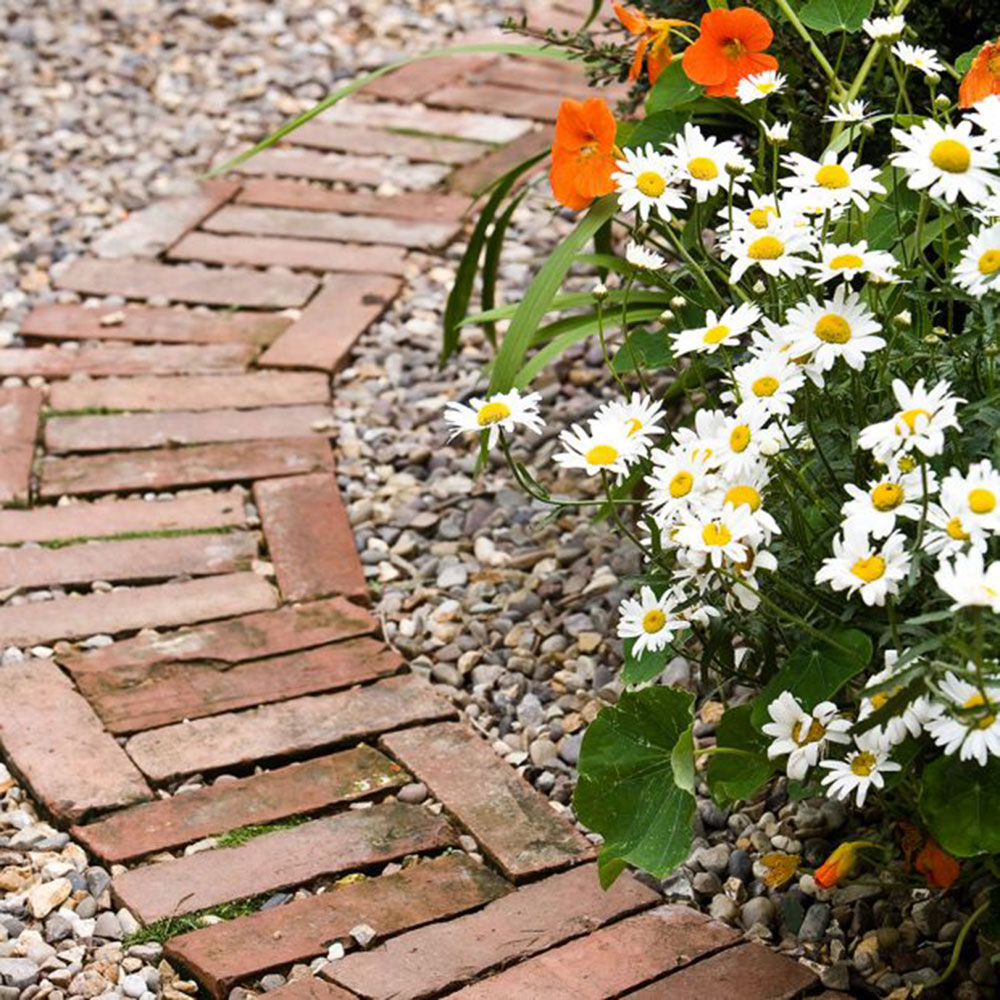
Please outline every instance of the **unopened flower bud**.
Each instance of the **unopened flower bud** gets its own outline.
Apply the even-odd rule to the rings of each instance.
[[[940,338],[947,338],[949,334],[948,330],[942,326],[936,326],[932,328],[932,333]]]
[[[607,286],[602,282],[597,282],[592,289],[591,294],[595,301],[600,302],[604,301],[608,297],[609,291]]]
[[[753,292],[758,295],[763,295],[767,289],[766,284],[762,280],[758,279],[751,288]]]
[[[912,314],[907,310],[902,310],[893,317],[892,320],[893,324],[903,329],[909,329],[912,325]]]
[[[947,110],[952,104],[951,98],[947,95],[942,93],[937,95],[934,100],[934,105],[937,110]]]
[[[670,298],[670,305],[672,309],[677,310],[684,308],[688,301],[682,296],[678,295]]]
[[[661,313],[659,318],[661,322],[665,323],[669,323],[673,321],[676,317],[674,312],[670,309],[666,309]]]
[[[760,453],[767,457],[771,457],[777,454],[780,450],[780,445],[778,441],[773,439],[765,439],[760,446]]]
[[[989,358],[994,358],[1000,355],[1000,346],[991,343],[984,348],[984,354]]]
[[[930,345],[934,345],[940,342],[940,336],[932,332],[924,337],[923,340],[924,343]]]
[[[940,82],[941,78],[939,74],[935,72],[927,73],[925,75],[926,82],[930,85],[935,86]]]
[[[875,131],[875,127],[870,121],[866,121],[861,123],[860,130],[864,135],[869,136],[873,135]]]
[[[739,177],[746,173],[746,168],[743,164],[736,162],[726,162],[724,169],[729,176],[734,177]]]

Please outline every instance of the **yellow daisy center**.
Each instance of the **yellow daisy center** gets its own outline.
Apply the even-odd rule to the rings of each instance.
[[[587,462],[592,465],[601,466],[612,465],[618,458],[618,451],[613,447],[606,444],[600,444],[593,447],[587,452],[585,457]]]
[[[512,412],[509,407],[503,402],[496,401],[484,404],[477,412],[477,421],[480,426],[484,427],[498,423],[510,417]]]
[[[862,257],[858,255],[849,253],[834,256],[829,263],[830,268],[836,270],[861,268],[864,262]]]
[[[970,510],[976,514],[987,514],[993,511],[996,506],[996,495],[991,491],[984,488],[977,488],[970,491],[967,498]]]
[[[748,213],[748,220],[751,225],[758,229],[763,229],[768,227],[770,215],[775,214],[774,208],[765,207],[763,208],[755,208]]]
[[[799,746],[803,746],[821,740],[825,735],[825,727],[817,720],[813,718],[807,732],[803,733],[803,727],[801,721],[795,723],[792,729],[792,737]]]
[[[643,171],[636,177],[636,186],[641,193],[646,196],[652,198],[657,198],[664,193],[666,186],[666,181],[664,177],[655,171]]]
[[[769,397],[773,395],[779,387],[779,381],[772,376],[764,376],[757,379],[753,382],[751,387],[754,394],[759,397]]]
[[[979,708],[983,707],[992,708],[982,695],[978,693],[972,696],[963,703],[962,707],[966,709]],[[996,715],[989,712],[974,721],[970,719],[966,720],[967,724],[971,723],[975,725],[980,729],[986,729],[993,725],[996,720]]]
[[[902,486],[896,483],[887,482],[880,484],[873,489],[871,493],[872,504],[877,510],[885,512],[896,509],[904,501],[904,492]]]
[[[870,583],[876,581],[884,575],[886,567],[884,559],[878,555],[873,555],[866,558],[857,560],[851,569],[851,572],[866,583]]]
[[[917,467],[917,461],[912,456],[904,455],[899,458],[897,463],[901,472],[906,473],[913,472]]]
[[[728,325],[719,324],[708,329],[703,336],[703,342],[707,344],[718,344],[730,335],[731,329]]]
[[[747,250],[748,258],[755,260],[775,260],[782,256],[785,250],[783,242],[772,235],[759,238],[751,243]]]
[[[827,343],[836,344],[843,344],[848,342],[852,336],[850,324],[842,316],[832,313],[828,313],[819,318],[813,331],[819,339]]]
[[[642,422],[637,418],[633,417],[628,419],[626,422],[627,432],[627,436],[631,437],[640,432],[643,428]]]
[[[877,760],[874,754],[867,751],[863,751],[855,755],[851,762],[850,767],[853,774],[860,777],[868,777],[875,769],[877,765]]]
[[[734,452],[741,453],[748,447],[751,437],[751,433],[748,425],[739,425],[731,431],[729,442],[731,448]]]
[[[688,170],[691,176],[697,180],[707,181],[712,180],[718,177],[719,171],[718,167],[714,161],[707,157],[695,157],[690,160],[688,164]]]
[[[654,634],[662,630],[666,623],[666,616],[662,610],[658,608],[653,608],[646,612],[642,619],[642,627],[645,632],[649,634]]]
[[[754,85],[757,91],[765,95],[771,93],[775,88],[775,82],[760,82]]]
[[[955,139],[944,139],[935,143],[930,152],[930,158],[932,163],[941,170],[948,173],[965,173],[971,165],[971,152],[965,144]]]
[[[954,540],[967,541],[971,538],[970,534],[965,531],[962,525],[961,520],[958,516],[954,516],[947,524],[945,528],[946,533]]]
[[[761,498],[759,493],[754,487],[747,485],[738,485],[729,489],[724,498],[724,503],[729,503],[738,508],[740,505],[746,505],[750,507],[751,511],[755,512],[761,507]]]
[[[900,421],[912,432],[916,432],[916,422],[919,417],[923,416],[930,420],[932,415],[926,410],[919,408],[916,408],[901,412],[899,420],[896,423],[896,429],[897,433],[902,434],[904,429],[900,426]]]
[[[703,527],[702,536],[703,541],[706,545],[713,546],[726,546],[731,540],[732,536],[727,526],[720,522],[714,521]]]
[[[980,257],[977,265],[980,273],[987,276],[995,274],[1000,268],[1000,249],[991,249],[984,252]]]
[[[691,491],[694,482],[694,478],[689,472],[683,471],[677,473],[671,480],[668,488],[670,493],[673,498],[680,498],[687,495]]]
[[[822,187],[829,189],[841,189],[849,186],[850,182],[850,177],[847,171],[842,166],[835,164],[829,164],[824,166],[820,167],[815,176],[815,182]]]

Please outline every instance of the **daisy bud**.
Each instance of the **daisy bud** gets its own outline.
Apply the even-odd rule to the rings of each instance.
[[[761,442],[759,452],[766,457],[771,457],[777,454],[781,449],[780,444],[777,440],[768,438]]]
[[[861,123],[860,127],[860,131],[867,136],[873,135],[875,131],[874,125],[870,121],[866,121]]]
[[[938,94],[934,100],[934,105],[937,110],[946,110],[951,106],[952,102],[950,98],[945,94]]]
[[[676,318],[675,314],[672,310],[668,309],[661,313],[659,318],[661,322],[666,323],[670,323]]]
[[[1000,355],[1000,346],[991,344],[986,346],[984,349],[984,354],[989,358],[994,358]]]
[[[687,303],[687,300],[682,296],[678,295],[670,298],[670,307],[675,310],[683,309]]]
[[[892,320],[893,324],[903,329],[909,329],[912,325],[912,314],[907,310],[902,310],[894,316]]]
[[[600,302],[604,301],[608,297],[609,291],[607,286],[602,282],[598,282],[593,287],[591,293],[595,301]]]
[[[815,450],[815,443],[811,437],[804,437],[798,442],[797,447],[799,451],[810,452]]]
[[[765,283],[762,280],[758,279],[754,284],[752,288],[753,292],[758,295],[762,295],[766,293],[767,287]]]
[[[923,340],[924,343],[930,345],[934,345],[940,342],[940,336],[932,332],[924,337]]]
[[[928,85],[935,86],[940,82],[941,78],[939,74],[935,72],[925,73],[925,79]]]
[[[932,333],[940,338],[945,338],[949,336],[948,331],[945,327],[941,326],[936,326],[932,328]]]
[[[746,168],[744,165],[737,162],[727,162],[724,169],[729,176],[734,177],[739,177],[746,173]]]

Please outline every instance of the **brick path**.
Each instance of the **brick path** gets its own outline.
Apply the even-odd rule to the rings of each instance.
[[[416,66],[382,80],[367,93],[296,134],[293,144],[251,160],[241,177],[136,212],[58,276],[59,288],[130,300],[125,308],[44,305],[22,324],[28,349],[0,351],[0,375],[43,376],[48,386],[0,391],[0,587],[83,586],[83,594],[0,608],[0,645],[56,645],[56,656],[3,669],[0,740],[5,758],[57,821],[114,870],[113,895],[147,924],[305,885],[327,891],[169,938],[166,951],[215,998],[267,971],[313,960],[341,941],[348,954],[277,992],[290,998],[414,998],[431,996],[557,998],[741,996],[745,1000],[799,996],[820,991],[814,973],[687,908],[663,905],[657,893],[627,874],[606,894],[598,888],[592,846],[381,642],[335,477],[329,381],[357,338],[400,292],[406,270],[425,265],[463,231],[469,194],[517,159],[547,145],[559,96],[584,93],[578,70],[478,55]],[[235,846],[185,854],[183,848],[213,834],[300,818]],[[572,27],[589,3],[536,11],[538,23]],[[392,198],[328,185],[357,178],[407,189]],[[163,799],[157,790],[194,774],[208,778],[205,788]],[[430,789],[431,805],[399,802],[393,792],[415,780]],[[168,490],[175,499],[150,502],[101,495]],[[349,931],[363,923],[377,934],[367,951],[354,946]],[[112,646],[84,649],[69,640],[114,633]],[[248,523],[244,503],[249,488],[260,515],[260,530]],[[265,552],[278,586],[253,570]],[[129,586],[91,591],[94,580]]]

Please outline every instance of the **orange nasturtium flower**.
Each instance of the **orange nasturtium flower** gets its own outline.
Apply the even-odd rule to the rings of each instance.
[[[877,844],[865,841],[856,841],[841,843],[814,873],[814,878],[817,884],[824,889],[832,888],[845,878],[851,875],[858,864],[860,851],[865,848],[878,848]]]
[[[1000,38],[996,41],[984,44],[973,61],[972,65],[961,83],[959,91],[959,106],[967,109],[990,95],[1000,94]]]
[[[763,51],[772,43],[773,33],[768,20],[750,7],[740,7],[732,10],[715,8],[701,17],[699,38],[684,51],[683,68],[686,75],[694,82],[705,86],[707,95],[718,97],[735,97],[738,83],[741,79],[759,72],[777,69],[777,60]]]
[[[958,862],[930,836],[923,847],[917,855],[915,861],[915,869],[925,876],[929,885],[933,888],[945,890],[951,887],[958,877],[960,870]]]
[[[565,207],[575,210],[586,208],[595,198],[612,192],[616,186],[610,175],[616,170],[615,120],[606,102],[598,98],[590,98],[582,102],[567,100],[561,102],[556,123],[550,174],[550,180],[555,197]]]
[[[672,60],[673,54],[670,48],[670,36],[672,28],[681,26],[696,27],[692,23],[681,19],[663,18],[650,18],[640,11],[626,7],[619,3],[613,3],[615,13],[622,24],[631,34],[640,36],[628,77],[629,81],[635,81],[640,75],[644,58],[646,58],[650,83],[654,84],[663,70]]]

